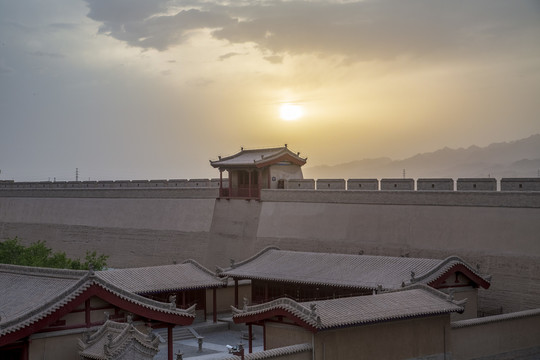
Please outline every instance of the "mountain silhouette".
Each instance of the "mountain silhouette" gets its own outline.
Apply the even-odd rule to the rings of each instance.
[[[540,170],[540,133],[524,139],[508,142],[494,143],[484,147],[480,147],[473,145],[467,148],[452,149],[447,147],[432,152],[419,154],[402,160],[393,160],[387,157],[371,159],[364,159],[336,165],[325,165],[303,168],[304,177],[317,179],[330,178],[343,178],[347,179],[362,178],[402,178],[404,170],[406,178],[440,178],[493,177],[497,178],[508,177],[538,177]]]

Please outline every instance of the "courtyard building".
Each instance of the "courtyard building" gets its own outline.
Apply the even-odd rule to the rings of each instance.
[[[263,326],[264,349],[275,349],[296,345],[305,347],[304,356],[297,359],[399,359],[424,358],[443,359],[450,355],[451,347],[449,342],[450,324],[450,314],[463,312],[465,300],[455,301],[445,294],[425,285],[415,285],[410,288],[371,296],[364,296],[306,302],[299,302],[286,298],[277,299],[263,304],[233,308],[233,318],[235,323],[247,323],[251,332],[252,326]]]
[[[251,280],[251,300],[252,304],[263,303],[279,298],[285,297],[299,301],[313,301],[346,297],[368,295],[384,291],[401,289],[418,284],[424,284],[452,295],[457,299],[468,299],[467,311],[461,315],[454,316],[454,320],[477,317],[477,296],[478,288],[490,288],[490,276],[481,274],[472,266],[455,255],[442,260],[417,258],[325,253],[305,252],[284,250],[274,247],[268,247],[252,257],[237,263],[232,263],[228,269],[221,269],[220,276],[234,278],[236,288],[241,280]],[[238,296],[235,296],[235,306],[238,306]]]

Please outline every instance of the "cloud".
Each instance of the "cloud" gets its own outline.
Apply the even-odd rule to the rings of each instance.
[[[268,56],[264,57],[264,59],[273,64],[279,64],[283,62],[283,57],[278,55],[271,55],[273,56]]]
[[[0,74],[8,74],[14,72],[14,69],[5,64],[3,60],[1,58],[0,60]]]
[[[78,24],[70,23],[51,23],[49,26],[52,28],[63,30],[74,30],[78,28],[79,26]]]
[[[189,32],[195,30],[222,28],[236,21],[225,14],[218,12],[205,11],[193,8],[194,9],[181,10],[173,14],[164,13],[167,9],[166,5],[170,1],[124,0],[86,0],[90,10],[88,17],[102,23],[99,32],[103,34],[107,34],[132,46],[139,47],[146,49],[153,48],[160,51],[166,50],[172,46],[180,44],[189,38]]]
[[[49,52],[43,51],[33,51],[32,54],[39,57],[59,58],[64,58],[65,56],[65,55],[58,53]]]
[[[422,0],[403,1],[393,0],[341,2],[329,1],[282,1],[276,0],[222,4],[209,1],[199,1],[183,2],[181,9],[174,1],[120,0],[86,0],[90,10],[89,17],[102,23],[100,31],[136,47],[156,49],[162,51],[185,42],[193,31],[212,28],[212,37],[232,43],[253,43],[261,49],[274,55],[298,54],[338,55],[357,60],[392,60],[400,57],[415,58],[448,58],[466,56],[473,57],[508,52],[509,48],[523,49],[523,44],[533,42],[540,34],[540,4],[534,0],[517,0],[510,2],[502,0],[450,1]]]
[[[219,60],[222,61],[223,61],[232,57],[238,56],[242,54],[234,52],[230,52],[223,55],[219,56]]]

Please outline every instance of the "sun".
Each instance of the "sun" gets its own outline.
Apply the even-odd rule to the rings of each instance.
[[[279,111],[281,120],[290,121],[296,120],[300,118],[304,115],[304,110],[302,106],[300,105],[295,104],[291,103],[285,103],[280,106],[280,107]]]

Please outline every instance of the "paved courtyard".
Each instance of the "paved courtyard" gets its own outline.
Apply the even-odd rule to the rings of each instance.
[[[173,359],[176,359],[176,354],[179,352],[183,353],[183,359],[200,360],[223,359],[231,356],[226,345],[236,346],[241,342],[244,346],[246,355],[248,352],[248,339],[242,339],[242,332],[247,332],[247,326],[232,325],[231,329],[225,330],[212,331],[212,329],[201,330],[199,335],[204,336],[202,350],[200,353],[199,351],[197,339],[193,338],[184,340],[177,340],[173,342],[173,350],[174,354]],[[253,332],[254,336],[253,345],[253,352],[263,351],[263,347],[262,328],[258,326],[253,326]],[[154,360],[167,360],[167,343],[160,345],[160,349]],[[194,330],[199,331],[196,325]]]

